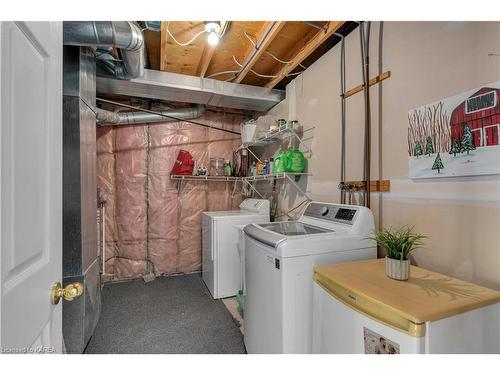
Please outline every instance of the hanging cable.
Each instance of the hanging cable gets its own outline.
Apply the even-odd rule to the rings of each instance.
[[[264,78],[274,78],[278,76],[272,75],[266,75],[258,73],[252,69],[250,69],[250,73],[251,72],[257,76]],[[232,56],[234,61],[239,67],[243,67],[243,65],[239,63],[236,59],[234,55]]]
[[[193,36],[188,42],[183,43],[178,41],[169,30],[169,21],[167,21],[166,29],[167,33],[172,39],[174,42],[180,46],[186,46],[192,43],[197,37],[206,32],[206,30],[204,29],[198,33]]]
[[[227,129],[225,129],[206,124],[191,120],[179,118],[179,117],[168,115],[161,112],[158,112],[137,107],[117,102],[101,98],[97,98],[95,99],[101,102],[111,104],[122,107],[136,110],[142,112],[154,114],[160,116],[171,119],[183,122],[191,123],[191,124],[205,127],[237,135],[241,135],[241,133]]]
[[[267,75],[259,73],[252,69],[248,70],[253,73],[255,75],[259,77],[266,78],[275,78],[279,76],[275,75]],[[286,74],[285,77],[294,76],[301,74],[304,71],[300,71],[300,72]],[[239,67],[243,67],[243,65],[239,63],[236,59],[234,55],[232,56],[234,61]]]
[[[290,64],[294,62],[292,61],[286,61],[279,58],[277,56],[270,52],[266,50],[264,52],[273,58],[277,61],[283,64]],[[256,45],[256,43],[247,32],[244,32],[244,34],[251,43],[253,44],[254,48],[258,49],[258,47]],[[308,69],[301,63],[299,63],[299,66],[303,68],[304,69]],[[293,73],[296,74],[298,73]]]
[[[205,77],[206,78],[212,78],[221,75],[231,74],[238,73],[241,71],[239,70],[226,70],[228,71],[224,71],[213,73]]]
[[[219,35],[219,39],[223,39],[222,38],[224,35],[227,29],[230,22],[231,21],[226,21],[224,27],[220,36]]]

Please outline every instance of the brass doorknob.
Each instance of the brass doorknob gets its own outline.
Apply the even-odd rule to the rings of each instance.
[[[61,283],[57,282],[53,284],[51,291],[51,302],[53,305],[57,305],[62,297],[67,301],[72,301],[82,295],[84,289],[81,283],[71,283],[62,288]]]

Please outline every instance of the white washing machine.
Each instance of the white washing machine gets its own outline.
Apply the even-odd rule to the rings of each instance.
[[[236,226],[246,224],[268,222],[270,218],[270,205],[268,200],[262,199],[246,199],[240,205],[240,210],[204,212],[202,216],[202,277],[214,299],[235,296],[240,288],[242,279],[240,259],[236,245],[238,241],[239,232]]]
[[[300,220],[294,221],[247,225],[244,229],[246,236],[245,249],[246,296],[245,307],[245,330],[244,341],[248,353],[310,353],[312,337],[312,306],[313,268],[318,265],[365,259],[376,258],[376,243],[366,238],[374,229],[373,215],[369,209],[364,207],[317,202],[310,202]]]

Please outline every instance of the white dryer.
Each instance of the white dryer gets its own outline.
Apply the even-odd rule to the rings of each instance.
[[[318,265],[376,258],[377,251],[375,241],[366,238],[374,231],[374,222],[372,212],[365,207],[316,202],[310,202],[300,220],[294,221],[247,225],[244,229],[246,235],[245,248],[246,295],[245,306],[245,330],[244,341],[248,353],[310,353],[312,349],[312,308],[313,268]]]
[[[236,246],[239,234],[238,225],[268,222],[270,218],[270,205],[268,200],[262,199],[246,199],[240,205],[240,210],[204,212],[202,216],[202,277],[214,299],[235,296],[240,288],[242,278],[240,257]]]

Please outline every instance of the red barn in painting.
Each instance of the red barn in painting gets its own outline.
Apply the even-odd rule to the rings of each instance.
[[[470,128],[474,137],[474,143],[475,147],[490,146],[499,144],[500,123],[500,105],[499,101],[500,89],[490,88],[482,88],[455,108],[451,115],[450,123],[451,131],[451,138],[457,140],[459,144],[466,124]]]

